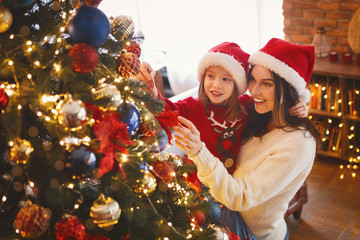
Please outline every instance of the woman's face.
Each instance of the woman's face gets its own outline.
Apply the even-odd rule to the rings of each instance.
[[[211,66],[205,71],[204,88],[205,92],[212,104],[219,106],[225,106],[228,104],[229,100],[233,93],[235,85],[235,82],[231,74],[227,70],[220,66]]]
[[[252,70],[249,81],[249,85],[248,88],[250,92],[254,99],[255,109],[259,114],[263,114],[273,110],[275,102],[275,85],[274,78],[272,74],[268,69],[264,67],[259,65],[255,65]]]

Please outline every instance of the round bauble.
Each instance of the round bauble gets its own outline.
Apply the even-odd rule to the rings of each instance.
[[[138,74],[140,70],[141,63],[137,55],[133,53],[129,52],[125,52],[120,55],[120,56],[116,58],[117,71],[121,77],[126,78],[130,78]]]
[[[13,163],[26,165],[30,158],[30,156],[34,149],[33,148],[31,145],[31,143],[25,140],[18,138],[17,138],[13,141],[13,145],[10,149],[10,161]]]
[[[138,129],[140,125],[140,113],[138,109],[135,105],[131,103],[124,102],[120,104],[120,105],[117,109],[121,116],[120,119],[121,121],[127,124],[127,128],[129,133],[129,135],[131,135],[135,134]]]
[[[113,36],[117,39],[121,41],[130,37],[134,34],[134,24],[131,18],[127,16],[121,15],[116,17],[111,20],[111,32]]]
[[[0,5],[0,33],[6,32],[11,26],[13,21],[13,16],[10,10],[6,7],[2,5]]]
[[[91,177],[96,166],[96,157],[95,152],[89,147],[84,145],[72,151],[69,155],[69,159],[66,165],[69,169],[70,168],[74,176],[80,178]]]
[[[21,209],[17,214],[14,223],[15,227],[22,237],[27,238],[37,238],[41,236],[47,229],[50,221],[50,215],[46,209],[36,204],[31,204],[31,202],[26,202],[25,207]]]
[[[157,184],[156,179],[152,173],[148,171],[145,171],[142,177],[142,178],[136,180],[135,184],[133,184],[134,191],[140,194],[148,195],[156,189]]]
[[[220,218],[222,209],[221,208],[220,204],[212,199],[210,199],[208,200],[209,206],[209,210],[206,215],[210,223],[214,224],[218,222]]]
[[[83,126],[85,124],[86,120],[86,108],[84,104],[81,100],[74,100],[70,98],[60,101],[56,108],[58,112],[58,121],[61,126],[65,127],[65,129],[73,131],[77,130]]]
[[[227,232],[223,227],[215,225],[213,228],[215,231],[215,239],[218,240],[229,240],[229,237]]]
[[[83,43],[79,43],[72,46],[72,47],[69,51],[69,55],[72,60],[73,69],[75,72],[84,73],[84,74],[92,72],[97,66],[99,58],[97,51],[89,44]]]
[[[91,208],[90,215],[94,222],[96,224],[101,228],[107,227],[110,226],[117,224],[118,220],[119,219],[121,214],[121,210],[118,203],[113,199],[110,197],[106,197],[102,194],[100,194],[99,198],[95,201],[94,202]]]
[[[107,39],[109,35],[110,31],[110,24],[108,19],[106,15],[99,9],[95,7],[91,6],[82,6],[76,11],[69,21],[68,26],[68,30],[72,40],[77,43],[87,43],[91,45],[96,48],[102,45]]]
[[[0,111],[5,109],[9,101],[9,97],[6,92],[3,88],[0,88]]]
[[[93,93],[94,95],[94,99],[96,100],[105,99],[105,98],[109,101],[105,103],[104,104],[100,103],[100,108],[106,109],[110,109],[112,110],[117,108],[121,104],[122,98],[121,100],[121,95],[117,87],[111,84],[103,84],[99,86],[98,86]]]
[[[199,210],[195,210],[197,211],[192,212],[191,216],[192,218],[191,217],[192,224],[193,222],[196,226],[201,227],[205,224],[206,219],[206,215],[203,211]]]
[[[138,57],[140,57],[141,53],[141,49],[139,45],[136,41],[129,41],[125,44],[124,49],[128,52],[133,53]]]
[[[88,235],[86,231],[85,227],[82,221],[76,216],[66,215],[55,224],[55,235],[57,240],[81,239],[85,240],[86,239]]]
[[[170,183],[173,179],[175,175],[174,167],[170,162],[166,160],[160,161],[161,160],[156,160],[151,164],[152,168],[152,170],[151,171],[156,178],[157,180],[161,180],[167,183]]]

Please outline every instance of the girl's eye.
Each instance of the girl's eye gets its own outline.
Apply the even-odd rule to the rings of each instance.
[[[223,78],[223,81],[231,81],[231,79],[229,78]]]
[[[269,82],[264,82],[264,85],[267,87],[271,87],[273,85]]]
[[[212,74],[208,74],[209,79],[210,78],[213,78],[215,76]]]

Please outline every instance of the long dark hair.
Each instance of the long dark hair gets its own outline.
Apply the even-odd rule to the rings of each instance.
[[[271,71],[270,71],[274,79],[275,85],[275,100],[274,107],[273,111],[264,114],[260,114],[255,111],[254,105],[250,108],[248,123],[244,130],[243,135],[244,142],[253,136],[257,137],[261,137],[269,131],[268,126],[272,121],[275,127],[283,129],[285,131],[291,131],[300,130],[307,131],[313,136],[316,141],[318,147],[321,140],[321,136],[311,121],[307,118],[299,118],[296,116],[291,116],[288,109],[296,104],[299,99],[299,95],[293,86],[292,86],[286,81],[277,74]],[[248,74],[248,85],[250,79],[253,67],[252,67]],[[280,122],[281,119],[284,122]],[[288,130],[289,128],[293,130]]]

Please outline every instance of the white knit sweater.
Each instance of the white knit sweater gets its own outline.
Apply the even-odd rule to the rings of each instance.
[[[298,130],[289,132],[279,129],[275,129],[265,135],[261,138],[254,137],[247,141],[242,147],[238,156],[237,168],[232,176],[228,174],[223,164],[208,151],[204,144],[200,152],[192,159],[198,167],[198,176],[201,181],[209,187],[212,196],[231,210],[239,211],[242,217],[256,238],[260,240],[283,240],[286,234],[286,223],[284,219],[284,214],[288,207],[289,202],[303,183],[311,170],[315,156],[316,150],[316,143],[313,137],[308,133]]]

